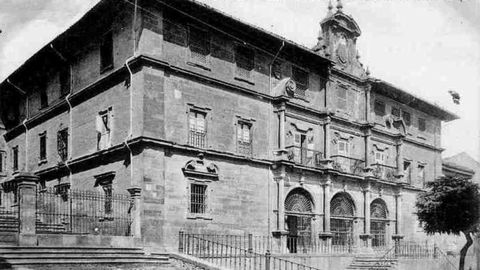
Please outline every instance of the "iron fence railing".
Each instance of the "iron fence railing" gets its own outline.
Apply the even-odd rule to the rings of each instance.
[[[179,237],[179,252],[199,258],[218,266],[233,270],[287,270],[320,270],[320,269],[306,265],[291,261],[272,256],[268,249],[265,254],[254,252],[250,250],[203,238],[201,235],[187,234],[180,232]]]
[[[198,237],[203,239],[222,244],[252,251],[259,253],[264,253],[268,250],[271,250],[272,240],[272,236],[262,236],[250,234],[237,235],[217,234],[187,234],[189,235]]]
[[[288,152],[288,159],[296,163],[311,167],[322,167],[322,163],[321,162],[324,158],[324,156],[322,152],[297,146],[289,146],[285,148]]]
[[[17,192],[15,191],[6,192],[2,189],[0,189],[0,231],[5,232],[19,232],[19,207],[17,201]]]
[[[61,190],[54,188],[47,188],[37,191],[36,212],[37,225],[36,230],[37,233],[55,233],[78,234],[94,234],[107,235],[126,236],[130,235],[131,217],[130,213],[133,205],[133,202],[128,194],[105,193],[97,191],[75,190],[70,189],[66,190]]]
[[[365,164],[364,160],[354,158],[340,155],[334,155],[330,157],[333,161],[333,168],[339,171],[343,172],[357,175],[361,175],[364,171]]]
[[[206,146],[206,132],[199,132],[194,130],[190,130],[189,133],[189,144],[193,146],[201,148],[205,148]]]
[[[390,181],[395,181],[396,179],[396,172],[397,168],[396,167],[378,163],[374,164],[372,164],[373,171],[373,175],[377,178]]]

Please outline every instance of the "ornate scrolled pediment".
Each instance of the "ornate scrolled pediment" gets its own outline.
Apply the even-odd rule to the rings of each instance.
[[[199,154],[198,158],[188,161],[182,169],[183,172],[185,176],[193,177],[198,178],[206,178],[214,180],[218,180],[218,174],[219,170],[217,165],[213,163],[206,164],[203,154]]]
[[[273,96],[280,96],[284,95],[291,96],[293,97],[296,90],[297,89],[295,81],[294,81],[290,78],[285,78],[281,80],[280,80],[277,85],[273,88],[272,93]]]

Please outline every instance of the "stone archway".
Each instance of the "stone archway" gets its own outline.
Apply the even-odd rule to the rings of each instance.
[[[343,249],[346,248],[349,250],[353,244],[353,222],[355,214],[355,206],[354,202],[352,198],[349,194],[345,192],[341,192],[336,194],[332,199],[330,203],[330,223],[332,235],[332,246],[336,246]]]
[[[377,198],[378,199],[373,200],[370,206],[370,232],[372,236],[372,247],[376,248],[380,248],[386,246],[386,227],[388,223],[388,210],[385,202],[381,199]]]
[[[287,196],[285,200],[285,209],[287,229],[289,233],[287,237],[287,248],[290,253],[297,253],[297,251],[306,249],[311,245],[312,229],[313,206],[313,202],[309,193],[305,190],[301,188],[295,188]]]

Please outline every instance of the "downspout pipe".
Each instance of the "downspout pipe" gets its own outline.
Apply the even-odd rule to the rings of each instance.
[[[24,125],[25,131],[25,166],[24,170],[27,171],[28,163],[28,128],[26,124],[29,117],[29,100],[26,91],[22,90],[21,88],[14,84],[8,79],[6,81],[18,91],[21,95],[25,97],[25,118],[22,122],[23,127]]]
[[[284,47],[285,45],[285,41],[282,41],[282,44],[275,55],[274,56],[273,60],[269,63],[269,94],[271,94],[272,90],[272,67],[274,63],[281,51]],[[267,210],[268,214],[267,218],[268,228],[268,235],[272,234],[271,233],[271,208],[270,210],[271,202],[271,186],[270,188],[271,182],[269,179],[267,188],[268,192],[268,208]],[[269,168],[269,176],[273,178],[274,176],[272,170],[272,168]],[[271,246],[269,246],[268,249],[271,250]],[[270,124],[268,127],[270,132]],[[268,133],[271,134],[271,132]]]

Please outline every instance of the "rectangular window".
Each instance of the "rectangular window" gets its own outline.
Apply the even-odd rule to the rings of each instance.
[[[62,161],[66,161],[68,158],[68,128],[66,128],[57,132],[57,149],[59,156]]]
[[[339,140],[338,143],[338,155],[340,155],[348,157],[349,155],[350,145],[348,141],[344,140]]]
[[[165,14],[166,16],[164,20],[163,19],[163,24],[164,28],[163,35],[165,41],[179,45],[184,46],[186,45],[187,35],[187,28],[179,22],[174,22],[171,18],[167,18],[167,14]]]
[[[400,109],[397,107],[392,107],[391,110],[391,115],[398,117],[400,117]]]
[[[337,105],[338,109],[343,110],[347,110],[347,89],[343,87],[337,87],[336,90],[337,101]]]
[[[12,163],[13,171],[18,171],[19,156],[18,147],[19,146],[16,146],[12,148],[12,159],[13,165]]]
[[[5,165],[6,157],[6,153],[4,151],[0,151],[0,174],[4,173],[6,170]]]
[[[40,103],[41,109],[48,107],[48,98],[47,91],[46,87],[42,87],[39,91],[40,95]]]
[[[418,181],[420,181],[423,185],[425,188],[425,165],[423,164],[419,164],[417,168],[417,177]]]
[[[202,214],[206,213],[207,207],[207,193],[206,195],[207,190],[207,186],[205,185],[195,184],[191,184],[190,193],[190,213]]]
[[[411,117],[409,112],[403,111],[402,112],[402,117],[404,122],[406,126],[410,126],[411,124]]]
[[[242,122],[238,122],[237,127],[237,145],[238,153],[245,155],[251,155],[252,151],[251,129],[251,124],[249,123]]]
[[[407,182],[407,183],[411,184],[411,162],[409,161],[404,161],[403,166],[404,176]]]
[[[193,110],[191,110],[189,114],[189,144],[196,147],[202,148],[206,147],[206,113],[201,111]]]
[[[237,46],[235,51],[236,71],[236,75],[240,77],[246,78],[250,78],[251,71],[253,70],[254,66],[254,52],[252,49],[242,46]]]
[[[39,153],[39,157],[40,161],[46,160],[47,156],[47,136],[46,132],[42,132],[44,133],[39,134],[39,148],[40,146]]]
[[[113,124],[113,111],[111,107],[107,109],[107,110],[99,112],[99,113],[96,118],[97,143],[97,150],[103,150],[109,148],[111,145],[111,136]]]
[[[375,164],[385,164],[385,153],[382,151],[375,151]]]
[[[419,131],[426,131],[426,123],[425,119],[421,118],[418,118],[418,125]]]
[[[294,66],[292,66],[292,78],[295,82],[297,87],[297,93],[301,96],[305,96],[305,92],[309,87],[309,73],[304,70]]]
[[[189,29],[189,46],[191,54],[191,59],[196,62],[207,63],[207,57],[210,53],[210,37],[208,32],[191,26]]]
[[[377,100],[376,100],[374,104],[374,110],[375,114],[376,114],[380,116],[384,116],[385,114],[385,103],[381,101]]]
[[[64,96],[70,93],[71,87],[71,74],[70,65],[67,63],[65,63],[61,68],[59,72],[60,88],[61,96]]]
[[[100,46],[100,71],[103,72],[111,68],[113,68],[113,40],[112,31],[110,31],[103,35]]]

